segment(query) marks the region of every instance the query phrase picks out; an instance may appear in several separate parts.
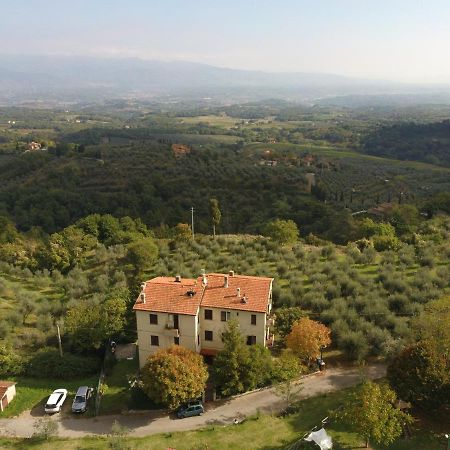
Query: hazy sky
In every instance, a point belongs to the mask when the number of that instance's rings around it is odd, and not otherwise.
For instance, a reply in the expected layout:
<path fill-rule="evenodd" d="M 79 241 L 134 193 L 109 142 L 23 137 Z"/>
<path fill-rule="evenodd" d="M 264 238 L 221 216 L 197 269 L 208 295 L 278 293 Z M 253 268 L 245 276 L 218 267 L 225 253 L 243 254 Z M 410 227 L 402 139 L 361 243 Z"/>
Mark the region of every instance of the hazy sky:
<path fill-rule="evenodd" d="M 326 72 L 374 78 L 381 78 L 411 81 L 450 81 L 450 0 L 226 0 L 1 0 L 0 25 L 0 53 L 32 53 L 113 56 L 136 56 L 148 59 L 187 60 L 229 67 L 281 71 Z"/>

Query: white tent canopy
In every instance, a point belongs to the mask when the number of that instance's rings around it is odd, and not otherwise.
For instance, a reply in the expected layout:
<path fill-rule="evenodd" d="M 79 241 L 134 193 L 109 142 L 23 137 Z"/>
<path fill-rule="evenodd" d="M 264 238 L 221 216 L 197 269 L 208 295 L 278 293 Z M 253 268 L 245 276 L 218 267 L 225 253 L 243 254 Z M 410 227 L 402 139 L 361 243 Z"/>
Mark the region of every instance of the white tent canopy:
<path fill-rule="evenodd" d="M 332 449 L 332 440 L 330 436 L 329 436 L 323 427 L 319 430 L 314 432 L 312 432 L 304 439 L 307 441 L 311 441 L 315 442 L 319 446 L 321 450 L 327 450 Z"/>

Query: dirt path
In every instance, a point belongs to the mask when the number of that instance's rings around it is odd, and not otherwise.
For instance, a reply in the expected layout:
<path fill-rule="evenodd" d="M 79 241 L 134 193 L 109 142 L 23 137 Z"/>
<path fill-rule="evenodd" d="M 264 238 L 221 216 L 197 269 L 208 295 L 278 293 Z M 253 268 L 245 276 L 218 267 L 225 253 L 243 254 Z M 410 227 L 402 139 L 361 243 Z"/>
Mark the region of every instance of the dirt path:
<path fill-rule="evenodd" d="M 230 424 L 237 418 L 253 415 L 259 411 L 263 413 L 276 413 L 282 410 L 284 402 L 274 392 L 273 388 L 269 388 L 243 395 L 226 401 L 209 404 L 204 415 L 180 420 L 172 415 L 168 416 L 160 412 L 120 415 L 103 416 L 92 418 L 54 415 L 50 418 L 58 423 L 59 437 L 81 437 L 89 435 L 95 435 L 108 434 L 115 420 L 130 429 L 131 436 L 144 436 L 159 433 L 191 430 L 200 428 L 210 425 L 225 425 Z M 303 388 L 298 398 L 305 398 L 328 392 L 340 390 L 357 384 L 360 379 L 360 370 L 353 368 L 337 368 L 306 377 L 302 380 Z M 10 419 L 0 419 L 0 435 L 23 437 L 30 437 L 34 431 L 33 426 L 38 418 L 32 416 L 27 412 L 18 417 Z M 364 369 L 365 375 L 371 379 L 385 377 L 386 369 L 384 365 L 371 365 Z"/>

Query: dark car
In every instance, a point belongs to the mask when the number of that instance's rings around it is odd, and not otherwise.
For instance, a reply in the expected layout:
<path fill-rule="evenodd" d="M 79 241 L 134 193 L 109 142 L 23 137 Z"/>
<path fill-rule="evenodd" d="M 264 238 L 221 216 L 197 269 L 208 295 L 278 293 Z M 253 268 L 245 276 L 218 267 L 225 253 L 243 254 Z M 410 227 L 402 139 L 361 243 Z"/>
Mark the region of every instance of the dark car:
<path fill-rule="evenodd" d="M 198 401 L 196 402 L 190 402 L 180 407 L 177 412 L 177 417 L 181 419 L 182 418 L 202 415 L 204 412 L 204 408 L 202 404 L 202 402 Z"/>
<path fill-rule="evenodd" d="M 83 387 L 79 387 L 76 394 L 72 404 L 72 412 L 77 413 L 84 413 L 87 409 L 87 405 L 88 401 L 92 394 L 93 390 L 94 389 L 86 386 L 81 386 Z"/>

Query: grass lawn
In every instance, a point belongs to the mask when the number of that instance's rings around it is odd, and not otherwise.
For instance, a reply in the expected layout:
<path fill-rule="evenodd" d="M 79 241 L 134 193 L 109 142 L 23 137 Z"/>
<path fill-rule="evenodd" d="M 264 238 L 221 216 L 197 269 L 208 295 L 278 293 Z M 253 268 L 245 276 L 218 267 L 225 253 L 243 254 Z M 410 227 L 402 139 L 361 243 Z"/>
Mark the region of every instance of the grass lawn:
<path fill-rule="evenodd" d="M 160 434 L 143 438 L 126 438 L 127 449 L 153 449 L 158 450 L 170 447 L 180 450 L 206 449 L 210 450 L 253 449 L 267 450 L 274 449 L 283 449 L 297 441 L 331 411 L 341 405 L 349 391 L 342 391 L 337 393 L 324 395 L 309 399 L 302 402 L 299 412 L 283 418 L 266 415 L 251 418 L 239 425 L 221 426 L 209 426 L 203 430 L 185 432 Z M 32 442 L 25 440 L 0 439 L 0 448 L 16 449 L 29 448 L 44 450 L 50 450 L 58 447 L 70 450 L 81 449 L 101 449 L 110 448 L 108 439 L 97 437 L 80 439 L 53 439 L 48 442 Z M 382 450 L 386 449 L 395 450 L 439 450 L 445 448 L 445 442 L 442 435 L 438 436 L 430 430 L 424 430 L 414 426 L 414 436 L 409 440 L 401 439 L 389 447 L 372 445 L 371 449 Z M 342 425 L 337 423 L 330 423 L 327 428 L 334 441 L 333 450 L 362 448 L 363 443 L 362 439 Z M 314 444 L 305 443 L 297 448 L 316 450 Z M 429 426 L 438 429 L 441 424 L 433 424 Z"/>
<path fill-rule="evenodd" d="M 44 379 L 38 379 L 23 377 L 18 377 L 14 380 L 17 381 L 16 389 L 17 393 L 13 400 L 3 412 L 0 412 L 0 418 L 13 417 L 18 415 L 25 411 L 38 407 L 44 407 L 44 404 L 50 394 L 57 388 L 66 388 L 69 392 L 68 398 L 65 403 L 66 404 L 72 401 L 71 397 L 75 394 L 78 387 L 83 385 L 92 386 L 96 386 L 97 380 L 97 376 L 93 377 L 67 381 Z"/>
<path fill-rule="evenodd" d="M 133 375 L 137 373 L 138 369 L 138 362 L 135 358 L 134 360 L 121 360 L 116 363 L 112 369 L 110 374 L 106 376 L 105 382 L 108 386 L 107 392 L 103 395 L 100 406 L 100 414 L 106 414 L 119 413 L 127 409 L 152 409 L 156 407 L 138 388 L 130 390 L 128 382 L 128 375 Z"/>

